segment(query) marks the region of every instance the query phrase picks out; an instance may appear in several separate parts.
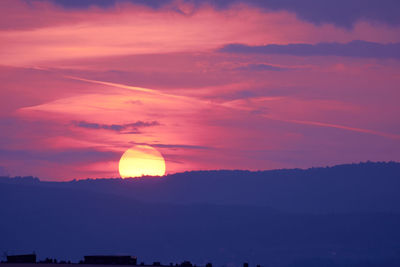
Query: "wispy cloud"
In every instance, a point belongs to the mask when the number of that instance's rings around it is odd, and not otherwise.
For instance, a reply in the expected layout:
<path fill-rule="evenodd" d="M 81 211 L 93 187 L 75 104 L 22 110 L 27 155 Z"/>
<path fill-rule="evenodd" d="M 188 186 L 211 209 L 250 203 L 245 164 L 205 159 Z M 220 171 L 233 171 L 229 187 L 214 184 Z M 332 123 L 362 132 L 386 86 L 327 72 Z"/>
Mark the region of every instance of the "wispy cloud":
<path fill-rule="evenodd" d="M 242 43 L 246 45 L 330 42 L 334 41 L 347 42 L 356 39 L 378 42 L 400 42 L 399 26 L 393 26 L 355 19 L 353 27 L 344 30 L 336 24 L 312 23 L 300 18 L 294 11 L 314 10 L 319 2 L 308 3 L 312 8 L 304 8 L 304 1 L 270 1 L 275 3 L 289 2 L 285 5 L 270 5 L 277 8 L 265 9 L 256 4 L 250 4 L 246 1 L 235 1 L 221 9 L 216 5 L 199 4 L 196 8 L 190 8 L 190 3 L 177 1 L 157 9 L 152 9 L 134 2 L 130 4 L 125 1 L 116 8 L 104 9 L 99 8 L 77 9 L 65 9 L 46 1 L 30 1 L 28 5 L 26 0 L 3 0 L 0 12 L 0 33 L 1 43 L 0 56 L 4 65 L 28 66 L 63 60 L 144 54 L 153 54 L 177 52 L 209 51 L 230 43 Z M 336 10 L 335 14 L 340 17 L 347 8 Z M 381 4 L 373 8 L 375 15 Z M 63 1 L 65 3 L 84 1 Z M 355 5 L 358 11 L 362 5 Z M 131 38 L 138 35 L 142 38 Z M 289 6 L 297 6 L 294 10 Z M 392 17 L 398 17 L 396 12 Z"/>
<path fill-rule="evenodd" d="M 229 44 L 218 50 L 221 52 L 252 54 L 281 54 L 297 56 L 337 56 L 348 57 L 371 58 L 389 58 L 400 59 L 400 43 L 395 43 L 383 44 L 358 40 L 347 43 L 329 43 L 307 44 L 290 44 L 286 45 L 270 44 L 262 46 L 251 46 L 243 44 Z"/>
<path fill-rule="evenodd" d="M 168 7 L 178 12 L 185 12 L 187 5 L 191 11 L 203 5 L 212 5 L 219 9 L 225 9 L 237 4 L 246 4 L 261 8 L 268 10 L 285 10 L 296 13 L 299 17 L 317 24 L 324 23 L 334 23 L 338 25 L 348 27 L 358 20 L 365 19 L 376 20 L 392 24 L 399 24 L 400 20 L 398 14 L 400 9 L 400 5 L 397 1 L 385 0 L 368 0 L 368 2 L 357 0 L 337 0 L 332 2 L 311 0 L 304 0 L 300 1 L 296 0 L 276 1 L 244 0 L 225 0 L 221 1 L 209 0 L 185 0 L 181 1 L 167 0 L 160 1 L 158 0 L 123 0 L 124 3 L 129 2 L 133 4 L 141 4 L 156 9 L 164 7 Z M 49 0 L 65 8 L 87 8 L 95 5 L 99 7 L 106 8 L 114 7 L 122 1 L 114 0 L 81 0 L 77 1 L 73 0 Z M 25 0 L 31 2 L 33 0 Z"/>
<path fill-rule="evenodd" d="M 270 119 L 297 124 L 307 125 L 320 127 L 333 128 L 362 133 L 370 134 L 387 138 L 394 139 L 400 139 L 400 135 L 388 133 L 366 129 L 348 126 L 337 124 L 333 124 L 326 122 L 322 122 L 302 120 L 297 120 L 280 116 L 262 115 L 264 117 Z M 254 111 L 253 107 L 250 107 L 242 105 L 237 105 L 232 101 L 221 103 L 211 102 L 200 99 L 193 97 L 182 96 L 171 94 L 167 94 L 157 91 L 159 90 L 148 89 L 142 90 L 141 87 L 139 91 L 143 91 L 154 94 L 187 100 L 194 103 L 205 104 L 231 109 L 253 112 Z M 86 79 L 82 79 L 77 77 L 71 77 L 69 78 L 87 82 L 101 84 L 110 86 L 120 88 L 131 90 L 136 90 L 137 87 L 122 84 L 99 81 Z"/>
<path fill-rule="evenodd" d="M 236 70 L 251 71 L 284 71 L 289 69 L 284 67 L 273 65 L 261 63 L 259 64 L 250 64 L 236 68 Z"/>
<path fill-rule="evenodd" d="M 133 123 L 125 124 L 104 124 L 94 123 L 83 121 L 74 121 L 73 124 L 78 127 L 90 129 L 98 129 L 109 130 L 119 132 L 127 130 L 130 130 L 130 133 L 134 132 L 138 132 L 139 128 L 149 127 L 154 126 L 158 126 L 161 124 L 157 121 L 137 121 Z"/>
<path fill-rule="evenodd" d="M 192 149 L 199 150 L 197 149 L 204 150 L 212 149 L 212 147 L 204 146 L 193 145 L 183 144 L 169 144 L 151 143 L 145 143 L 131 142 L 131 144 L 138 145 L 147 145 L 152 147 L 161 148 L 180 149 Z"/>
<path fill-rule="evenodd" d="M 348 126 L 323 122 L 311 121 L 301 120 L 281 119 L 282 118 L 276 120 L 278 120 L 287 122 L 292 123 L 306 125 L 321 127 L 334 128 L 338 129 L 367 134 L 370 134 L 387 138 L 396 140 L 400 140 L 400 135 L 398 134 L 385 133 L 385 132 L 371 130 L 367 129 L 359 128 Z M 271 119 L 275 119 L 272 117 L 263 115 L 266 117 Z"/>

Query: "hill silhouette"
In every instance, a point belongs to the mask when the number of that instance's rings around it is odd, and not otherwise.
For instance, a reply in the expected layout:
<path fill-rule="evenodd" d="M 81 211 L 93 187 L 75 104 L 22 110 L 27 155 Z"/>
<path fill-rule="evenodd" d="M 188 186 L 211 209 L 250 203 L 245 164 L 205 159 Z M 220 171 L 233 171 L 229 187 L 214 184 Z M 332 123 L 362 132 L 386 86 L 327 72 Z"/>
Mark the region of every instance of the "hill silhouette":
<path fill-rule="evenodd" d="M 400 212 L 400 195 L 398 189 L 400 185 L 400 163 L 392 162 L 369 162 L 365 163 L 340 165 L 332 167 L 305 169 L 288 169 L 256 172 L 235 170 L 231 171 L 222 170 L 218 171 L 196 171 L 174 174 L 161 178 L 101 179 L 91 179 L 67 182 L 42 182 L 37 178 L 32 177 L 18 178 L 6 178 L 0 179 L 0 183 L 29 184 L 46 187 L 69 188 L 116 195 L 146 202 L 160 203 L 191 204 L 246 205 L 268 207 L 282 211 L 295 212 L 321 213 L 342 212 Z"/>
<path fill-rule="evenodd" d="M 398 194 L 400 179 L 400 163 L 362 163 L 304 170 L 283 170 L 256 172 L 240 171 L 206 171 L 175 174 L 162 178 L 124 179 L 99 179 L 65 182 L 43 182 L 33 177 L 0 179 L 0 237 L 0 250 L 13 252 L 34 251 L 41 255 L 78 261 L 85 254 L 126 254 L 137 255 L 140 261 L 152 262 L 156 260 L 165 263 L 190 260 L 199 264 L 209 262 L 216 264 L 240 264 L 245 261 L 266 266 L 370 266 L 394 266 L 398 263 L 400 232 L 400 198 Z"/>

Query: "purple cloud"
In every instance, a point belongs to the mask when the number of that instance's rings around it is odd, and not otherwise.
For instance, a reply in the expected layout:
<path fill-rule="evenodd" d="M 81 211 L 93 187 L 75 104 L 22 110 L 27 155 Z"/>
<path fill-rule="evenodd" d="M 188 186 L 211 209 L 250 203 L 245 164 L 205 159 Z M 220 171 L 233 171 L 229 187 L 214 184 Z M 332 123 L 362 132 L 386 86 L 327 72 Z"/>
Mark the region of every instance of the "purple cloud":
<path fill-rule="evenodd" d="M 272 65 L 266 64 L 248 64 L 250 65 L 243 66 L 236 68 L 236 70 L 251 71 L 280 71 L 289 70 L 286 68 L 284 68 Z"/>
<path fill-rule="evenodd" d="M 149 143 L 145 143 L 131 142 L 132 144 L 137 145 L 147 145 L 153 147 L 161 148 L 182 149 L 203 149 L 207 150 L 208 149 L 212 149 L 211 147 L 194 145 L 180 144 L 165 144 Z"/>
<path fill-rule="evenodd" d="M 106 124 L 92 123 L 84 121 L 80 121 L 76 122 L 76 120 L 73 124 L 78 127 L 90 129 L 101 129 L 115 131 L 119 132 L 125 130 L 133 130 L 137 133 L 138 128 L 142 128 L 147 127 L 156 126 L 160 125 L 160 123 L 156 121 L 152 121 L 148 122 L 144 121 L 137 121 L 133 123 L 127 124 Z"/>
<path fill-rule="evenodd" d="M 257 54 L 283 54 L 297 56 L 337 56 L 348 57 L 371 58 L 389 58 L 400 59 L 400 43 L 381 44 L 357 40 L 347 43 L 321 43 L 313 45 L 311 44 L 295 44 L 281 45 L 271 44 L 263 46 L 250 46 L 242 44 L 229 44 L 218 50 L 221 52 L 232 53 Z"/>
<path fill-rule="evenodd" d="M 206 3 L 214 6 L 215 8 L 222 9 L 228 8 L 234 4 L 243 3 L 267 10 L 283 10 L 296 13 L 301 18 L 316 24 L 327 23 L 331 23 L 345 27 L 351 27 L 356 21 L 364 19 L 384 22 L 390 24 L 400 25 L 400 1 L 394 0 L 340 0 L 332 1 L 310 0 L 217 0 L 184 0 L 184 2 L 189 2 L 198 6 Z M 172 0 L 167 0 L 163 1 L 157 0 L 51 0 L 52 2 L 65 8 L 87 8 L 95 5 L 102 8 L 111 8 L 115 7 L 117 3 L 130 3 L 144 5 L 156 9 L 171 5 Z M 171 7 L 179 13 L 180 9 Z M 31 2 L 31 0 L 26 1 Z"/>

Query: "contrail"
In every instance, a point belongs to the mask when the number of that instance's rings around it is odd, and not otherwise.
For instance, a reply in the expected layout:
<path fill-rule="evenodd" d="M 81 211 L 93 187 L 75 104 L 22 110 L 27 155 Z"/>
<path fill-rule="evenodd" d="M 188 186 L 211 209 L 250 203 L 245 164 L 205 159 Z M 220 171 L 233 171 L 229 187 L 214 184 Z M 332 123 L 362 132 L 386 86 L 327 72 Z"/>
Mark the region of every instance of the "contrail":
<path fill-rule="evenodd" d="M 400 135 L 387 133 L 383 132 L 366 129 L 360 128 L 351 127 L 342 125 L 319 122 L 311 121 L 298 120 L 278 119 L 279 120 L 287 122 L 305 125 L 310 125 L 314 126 L 323 127 L 335 128 L 350 131 L 363 133 L 375 135 L 384 137 L 397 140 L 400 140 Z"/>
<path fill-rule="evenodd" d="M 149 93 L 158 94 L 160 95 L 163 94 L 158 91 L 153 89 L 151 89 L 126 85 L 115 83 L 102 81 L 87 79 L 74 76 L 64 75 L 62 75 L 66 78 L 72 79 L 75 80 L 82 81 L 90 83 L 100 84 L 109 86 L 121 88 L 131 90 Z"/>
<path fill-rule="evenodd" d="M 171 94 L 161 92 L 158 90 L 140 87 L 138 87 L 127 85 L 117 83 L 101 81 L 89 79 L 81 78 L 80 77 L 64 75 L 63 77 L 70 79 L 91 83 L 105 85 L 118 88 L 124 89 L 141 92 L 149 93 L 157 95 L 162 96 L 178 99 L 189 101 L 193 101 L 205 103 L 209 104 L 212 102 L 207 101 L 203 101 L 196 98 Z"/>
<path fill-rule="evenodd" d="M 232 109 L 241 110 L 245 110 L 249 111 L 251 109 L 245 108 L 241 108 L 230 105 L 226 103 L 219 103 L 208 101 L 201 100 L 194 97 L 182 96 L 171 94 L 164 93 L 154 89 L 145 88 L 126 85 L 117 83 L 101 81 L 88 79 L 72 76 L 68 76 L 64 75 L 64 77 L 75 80 L 91 83 L 105 85 L 113 87 L 142 92 L 154 94 L 167 97 L 205 104 L 209 104 Z M 360 128 L 352 127 L 341 125 L 321 122 L 301 120 L 296 120 L 277 118 L 272 116 L 264 115 L 263 117 L 274 120 L 297 124 L 339 129 L 355 132 L 370 134 L 387 138 L 391 139 L 400 140 L 400 135 Z"/>

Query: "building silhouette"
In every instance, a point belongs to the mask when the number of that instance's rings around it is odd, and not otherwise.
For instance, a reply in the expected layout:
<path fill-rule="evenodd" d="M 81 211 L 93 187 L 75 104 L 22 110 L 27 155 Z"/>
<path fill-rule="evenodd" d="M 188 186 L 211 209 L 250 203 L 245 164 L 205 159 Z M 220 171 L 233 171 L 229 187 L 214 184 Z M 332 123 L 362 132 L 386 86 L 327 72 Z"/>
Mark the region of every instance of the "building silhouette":
<path fill-rule="evenodd" d="M 92 264 L 113 265 L 137 265 L 137 259 L 136 257 L 128 256 L 113 256 L 103 255 L 99 255 L 97 256 L 84 256 L 84 264 Z"/>
<path fill-rule="evenodd" d="M 36 263 L 36 254 L 25 254 L 21 255 L 13 255 L 7 256 L 7 263 Z"/>

